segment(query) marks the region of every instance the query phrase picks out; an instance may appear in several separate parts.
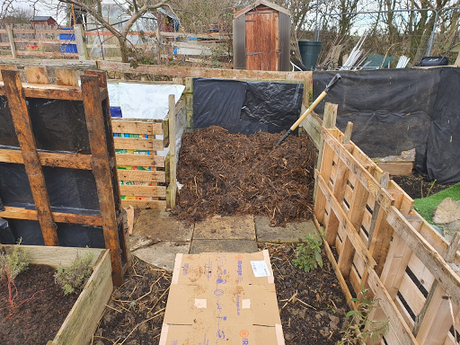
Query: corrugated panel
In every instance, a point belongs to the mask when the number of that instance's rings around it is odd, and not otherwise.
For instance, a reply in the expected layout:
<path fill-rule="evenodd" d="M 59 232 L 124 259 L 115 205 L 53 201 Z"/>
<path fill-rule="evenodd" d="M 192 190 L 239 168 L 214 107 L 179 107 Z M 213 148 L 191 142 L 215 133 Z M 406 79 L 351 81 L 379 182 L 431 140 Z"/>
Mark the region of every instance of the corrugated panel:
<path fill-rule="evenodd" d="M 243 15 L 233 20 L 233 45 L 234 67 L 236 69 L 246 69 L 246 29 L 245 16 Z"/>
<path fill-rule="evenodd" d="M 290 16 L 280 12 L 279 17 L 279 71 L 288 71 L 291 69 L 290 62 L 290 35 L 291 21 Z"/>

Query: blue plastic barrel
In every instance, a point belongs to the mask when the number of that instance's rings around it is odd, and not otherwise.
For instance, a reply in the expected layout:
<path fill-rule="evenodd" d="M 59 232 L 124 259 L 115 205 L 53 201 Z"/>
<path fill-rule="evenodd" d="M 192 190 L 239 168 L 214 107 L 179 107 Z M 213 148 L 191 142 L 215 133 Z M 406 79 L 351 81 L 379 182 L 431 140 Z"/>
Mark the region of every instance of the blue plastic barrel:
<path fill-rule="evenodd" d="M 317 60 L 321 50 L 322 42 L 318 41 L 298 40 L 299 49 L 302 60 L 303 63 L 308 70 L 314 70 L 316 67 Z"/>

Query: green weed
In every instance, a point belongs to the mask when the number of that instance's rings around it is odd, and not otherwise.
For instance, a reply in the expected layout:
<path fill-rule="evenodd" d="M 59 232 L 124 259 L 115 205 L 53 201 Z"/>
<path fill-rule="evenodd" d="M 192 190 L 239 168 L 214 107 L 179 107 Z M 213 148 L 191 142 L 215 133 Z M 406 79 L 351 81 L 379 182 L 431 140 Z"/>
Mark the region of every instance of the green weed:
<path fill-rule="evenodd" d="M 92 274 L 92 270 L 90 266 L 94 258 L 94 254 L 89 251 L 86 255 L 82 256 L 78 256 L 68 267 L 58 266 L 57 271 L 54 276 L 57 283 L 62 287 L 65 296 L 71 293 L 77 293 L 83 289 L 87 281 Z"/>
<path fill-rule="evenodd" d="M 322 236 L 322 232 L 319 237 L 314 235 L 308 235 L 302 243 L 297 246 L 296 251 L 296 257 L 293 261 L 293 264 L 297 267 L 307 272 L 311 271 L 317 268 L 318 266 L 322 268 L 323 266 L 323 262 L 321 254 Z"/>

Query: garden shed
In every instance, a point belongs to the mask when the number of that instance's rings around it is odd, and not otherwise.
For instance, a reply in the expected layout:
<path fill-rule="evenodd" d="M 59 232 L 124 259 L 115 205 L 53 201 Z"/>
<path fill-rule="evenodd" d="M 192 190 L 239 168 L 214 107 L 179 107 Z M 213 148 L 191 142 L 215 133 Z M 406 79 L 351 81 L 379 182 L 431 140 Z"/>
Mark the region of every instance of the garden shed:
<path fill-rule="evenodd" d="M 291 20 L 289 11 L 273 3 L 263 0 L 259 0 L 235 14 L 233 23 L 234 67 L 238 69 L 278 71 L 288 71 L 290 68 L 289 58 L 290 36 L 290 30 Z"/>

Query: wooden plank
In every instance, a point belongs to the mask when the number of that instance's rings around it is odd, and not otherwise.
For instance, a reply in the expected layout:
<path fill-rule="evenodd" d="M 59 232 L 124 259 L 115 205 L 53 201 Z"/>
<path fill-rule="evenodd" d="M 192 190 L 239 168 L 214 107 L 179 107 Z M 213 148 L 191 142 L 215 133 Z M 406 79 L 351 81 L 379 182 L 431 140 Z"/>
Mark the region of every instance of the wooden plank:
<path fill-rule="evenodd" d="M 65 168 L 85 170 L 91 170 L 91 155 L 81 154 L 68 154 L 64 153 L 44 152 L 38 152 L 39 161 L 42 166 L 60 167 Z M 0 162 L 9 163 L 24 164 L 24 160 L 21 151 L 17 150 L 7 149 L 2 149 L 0 152 Z"/>
<path fill-rule="evenodd" d="M 148 186 L 126 185 L 121 185 L 120 187 L 120 191 L 121 195 L 129 196 L 150 197 L 165 197 L 166 195 L 166 187 L 164 186 Z"/>
<path fill-rule="evenodd" d="M 169 95 L 169 109 L 168 113 L 169 119 L 170 143 L 169 147 L 170 149 L 169 154 L 171 158 L 170 161 L 169 187 L 168 185 L 169 193 L 169 197 L 167 200 L 167 207 L 174 208 L 176 205 L 176 195 L 177 191 L 176 174 L 176 118 L 175 99 L 175 95 Z"/>
<path fill-rule="evenodd" d="M 98 322 L 111 296 L 113 289 L 111 274 L 110 254 L 107 250 L 103 256 L 95 267 L 91 276 L 73 307 L 64 321 L 60 329 L 52 342 L 53 345 L 72 345 L 89 344 L 98 325 Z"/>
<path fill-rule="evenodd" d="M 13 59 L 14 58 L 18 57 L 17 56 L 16 48 L 15 45 L 13 31 L 11 25 L 8 25 L 7 28 L 8 39 L 10 43 L 10 47 Z"/>
<path fill-rule="evenodd" d="M 327 201 L 331 206 L 332 211 L 336 214 L 337 218 L 344 228 L 354 248 L 359 256 L 363 261 L 367 267 L 374 267 L 376 263 L 369 253 L 366 247 L 360 238 L 357 231 L 354 227 L 341 207 L 339 202 L 335 198 L 329 191 L 325 182 L 321 175 L 318 175 L 318 179 L 317 179 L 319 188 L 321 189 Z"/>
<path fill-rule="evenodd" d="M 115 149 L 137 150 L 160 151 L 164 151 L 163 141 L 159 139 L 141 138 L 132 138 L 114 137 L 114 141 Z"/>
<path fill-rule="evenodd" d="M 141 73 L 155 75 L 166 75 L 178 77 L 194 77 L 211 78 L 234 79 L 247 79 L 270 80 L 290 80 L 288 79 L 304 81 L 305 79 L 312 80 L 312 71 L 298 72 L 259 71 L 228 69 L 201 68 L 197 67 L 193 68 L 176 66 L 172 67 L 165 66 L 143 65 L 139 65 L 135 68 L 131 67 L 129 63 L 124 63 L 112 62 L 105 60 L 97 62 L 98 68 L 107 71 L 114 71 L 124 73 Z"/>
<path fill-rule="evenodd" d="M 410 344 L 419 345 L 408 326 L 403 322 L 403 318 L 401 314 L 398 310 L 391 297 L 388 293 L 383 284 L 374 270 L 369 269 L 368 276 L 368 282 L 370 287 L 372 291 L 379 300 L 379 304 L 383 311 L 389 318 L 390 322 L 390 326 L 394 331 L 400 341 L 400 343 L 405 345 Z"/>
<path fill-rule="evenodd" d="M 133 206 L 133 207 L 138 208 L 147 209 L 145 208 L 164 210 L 166 207 L 166 200 L 134 200 L 122 199 L 121 202 L 123 207 Z"/>
<path fill-rule="evenodd" d="M 388 173 L 393 176 L 408 176 L 412 174 L 412 171 L 414 167 L 414 163 L 412 162 L 379 162 L 377 163 L 376 163 L 383 171 Z"/>
<path fill-rule="evenodd" d="M 353 128 L 353 124 L 352 122 L 348 122 L 344 133 L 343 144 L 345 145 L 350 144 L 352 133 Z"/>
<path fill-rule="evenodd" d="M 65 266 L 69 266 L 75 259 L 79 255 L 83 256 L 89 253 L 93 253 L 94 257 L 90 265 L 93 266 L 97 265 L 103 255 L 108 252 L 106 249 L 94 248 L 78 248 L 72 247 L 50 246 L 45 246 L 21 245 L 27 252 L 28 258 L 31 264 L 41 264 L 56 267 L 60 265 Z M 6 251 L 8 253 L 13 251 L 15 246 L 13 245 L 1 245 Z"/>
<path fill-rule="evenodd" d="M 401 281 L 401 284 L 399 288 L 399 292 L 403 297 L 408 305 L 414 313 L 416 315 L 418 315 L 422 309 L 426 299 L 425 297 L 414 283 L 406 273 Z"/>
<path fill-rule="evenodd" d="M 114 285 L 119 286 L 123 280 L 122 274 L 121 251 L 118 233 L 118 228 L 113 188 L 112 183 L 111 169 L 109 165 L 110 158 L 107 146 L 106 130 L 104 120 L 99 88 L 100 84 L 99 76 L 87 75 L 86 74 L 81 76 L 83 99 L 86 120 L 92 155 L 93 174 L 95 178 L 101 214 L 103 218 L 103 230 L 106 248 L 110 249 L 112 267 L 113 271 L 112 276 Z"/>
<path fill-rule="evenodd" d="M 361 183 L 357 183 L 354 187 L 352 198 L 352 200 L 349 200 L 350 205 L 350 209 L 347 216 L 347 219 L 350 223 L 355 234 L 361 243 L 366 243 L 359 237 L 359 232 L 363 217 L 366 210 L 365 204 L 368 197 L 368 192 Z M 346 278 L 349 274 L 352 266 L 353 257 L 355 253 L 356 247 L 352 242 L 350 237 L 347 235 L 343 242 L 342 252 L 338 261 L 339 268 L 340 268 L 342 273 Z M 345 211 L 341 211 L 345 213 Z"/>
<path fill-rule="evenodd" d="M 315 147 L 319 149 L 321 146 L 322 142 L 321 133 L 322 121 L 321 119 L 316 113 L 312 112 L 306 118 L 301 124 L 300 126 L 302 126 L 306 131 L 309 137 L 312 141 L 314 143 Z M 302 112 L 304 111 L 302 108 Z"/>
<path fill-rule="evenodd" d="M 0 64 L 0 70 L 15 70 L 17 69 L 16 66 L 3 64 Z M 0 94 L 4 94 L 4 89 L 2 84 L 0 90 L 3 92 Z M 0 81 L 3 81 L 3 78 L 0 72 Z"/>
<path fill-rule="evenodd" d="M 455 305 L 460 306 L 460 278 L 446 262 L 438 252 L 421 236 L 399 212 L 395 207 L 391 207 L 387 219 L 388 223 L 392 226 L 394 230 L 430 271 L 433 275 L 440 283 L 443 290 L 450 295 Z"/>
<path fill-rule="evenodd" d="M 164 160 L 164 156 L 148 155 L 126 154 L 116 154 L 116 160 L 118 166 L 142 166 L 161 167 L 165 167 Z"/>
<path fill-rule="evenodd" d="M 395 203 L 390 194 L 385 190 L 381 188 L 379 184 L 371 174 L 363 168 L 362 164 L 356 160 L 356 159 L 337 139 L 333 137 L 331 133 L 323 127 L 322 134 L 326 144 L 330 146 L 338 156 L 342 159 L 349 169 L 353 171 L 357 178 L 365 187 L 385 210 L 386 210 Z M 356 146 L 353 152 L 353 154 L 356 150 Z"/>
<path fill-rule="evenodd" d="M 35 56 L 50 57 L 69 58 L 77 58 L 79 54 L 73 53 L 61 53 L 47 52 L 27 51 L 17 51 L 17 56 Z"/>
<path fill-rule="evenodd" d="M 40 161 L 37 150 L 31 122 L 21 82 L 19 76 L 19 72 L 11 70 L 1 70 L 5 86 L 5 91 L 8 101 L 16 133 L 21 149 L 23 157 L 25 169 L 27 174 L 33 198 L 44 240 L 45 245 L 54 246 L 58 245 L 57 228 L 52 216 L 49 197 Z"/>
<path fill-rule="evenodd" d="M 52 215 L 55 222 L 60 223 L 65 223 L 87 225 L 98 226 L 102 226 L 102 218 L 99 216 L 92 216 L 76 214 L 57 212 L 52 212 Z M 14 207 L 4 206 L 5 210 L 0 212 L 0 217 L 8 219 L 17 219 L 38 220 L 38 212 L 35 210 L 31 210 L 22 208 Z"/>
<path fill-rule="evenodd" d="M 57 68 L 56 67 L 55 72 L 56 82 L 58 85 L 73 86 L 77 87 L 78 85 L 78 81 L 77 72 L 76 70 Z"/>
<path fill-rule="evenodd" d="M 26 66 L 25 69 L 25 73 L 28 83 L 33 84 L 50 84 L 50 83 L 46 69 L 46 67 Z"/>
<path fill-rule="evenodd" d="M 78 24 L 74 26 L 75 30 L 75 39 L 77 47 L 77 51 L 79 56 L 79 60 L 82 61 L 88 60 L 88 54 L 86 45 L 86 41 L 84 38 L 85 33 L 82 24 Z"/>
<path fill-rule="evenodd" d="M 136 181 L 150 183 L 155 183 L 159 182 L 164 183 L 165 181 L 165 175 L 164 171 L 152 171 L 132 170 L 128 170 L 118 169 L 117 171 L 118 179 L 121 181 Z"/>
<path fill-rule="evenodd" d="M 112 118 L 112 128 L 114 133 L 139 134 L 146 134 L 150 136 L 155 135 L 161 135 L 163 134 L 162 130 L 162 126 L 161 122 L 150 122 L 146 121 L 141 123 L 142 120 L 134 121 L 136 120 L 124 120 L 116 119 Z"/>
<path fill-rule="evenodd" d="M 421 324 L 420 329 L 417 335 L 417 341 L 421 344 L 441 344 L 446 340 L 449 330 L 452 325 L 452 318 L 450 312 L 450 297 L 445 298 L 445 293 L 439 284 L 437 284 L 434 292 Z M 453 305 L 454 315 L 458 312 L 458 307 Z"/>

